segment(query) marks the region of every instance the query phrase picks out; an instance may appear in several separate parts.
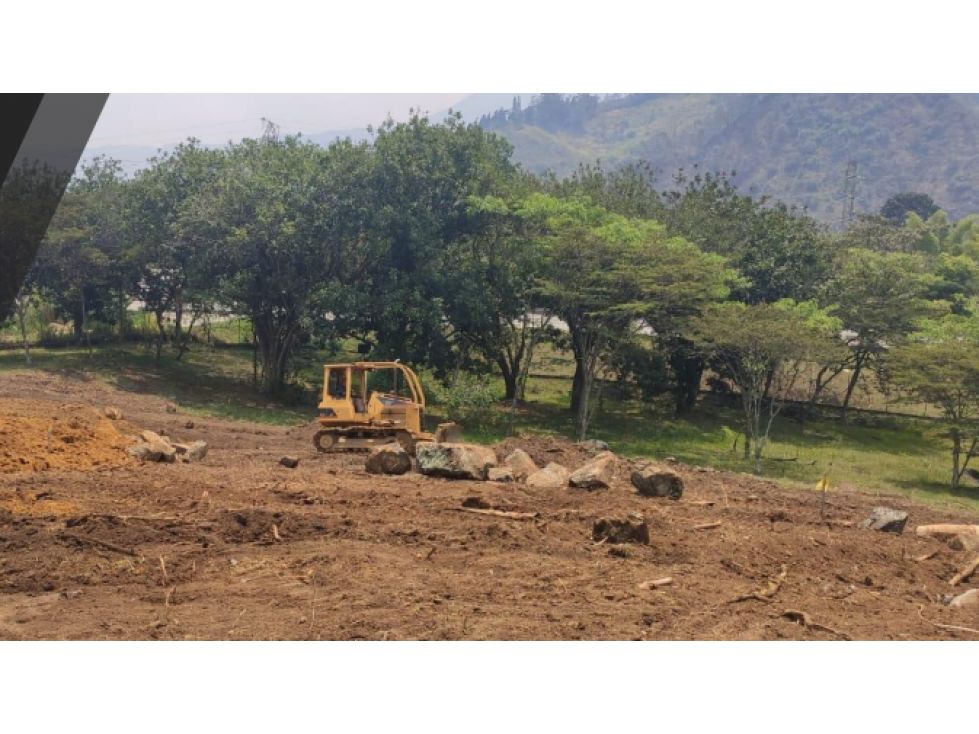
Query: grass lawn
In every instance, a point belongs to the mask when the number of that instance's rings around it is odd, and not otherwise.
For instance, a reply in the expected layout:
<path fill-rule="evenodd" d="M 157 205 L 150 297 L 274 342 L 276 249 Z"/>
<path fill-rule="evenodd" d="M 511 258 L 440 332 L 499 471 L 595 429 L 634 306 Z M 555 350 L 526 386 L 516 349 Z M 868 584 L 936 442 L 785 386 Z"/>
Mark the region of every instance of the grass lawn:
<path fill-rule="evenodd" d="M 979 507 L 979 489 L 964 489 L 953 495 L 947 487 L 951 449 L 938 424 L 925 420 L 857 413 L 852 425 L 844 426 L 833 420 L 813 421 L 802 427 L 788 419 L 777 419 L 764 463 L 764 475 L 778 481 L 810 488 L 825 473 L 834 485 L 848 485 L 865 491 L 900 494 L 914 499 Z M 275 399 L 257 392 L 252 385 L 252 352 L 246 348 L 193 349 L 179 361 L 166 350 L 158 366 L 151 346 L 127 345 L 95 348 L 91 356 L 83 349 L 34 350 L 34 369 L 59 373 L 86 373 L 122 389 L 154 394 L 179 403 L 183 410 L 200 415 L 278 425 L 293 425 L 313 420 L 322 362 L 356 360 L 356 352 L 333 354 L 309 350 L 300 355 L 300 386 Z M 620 402 L 606 398 L 595 418 L 590 436 L 608 441 L 616 452 L 626 456 L 674 457 L 686 463 L 749 472 L 752 467 L 733 446 L 741 419 L 736 409 L 706 397 L 692 415 L 674 420 L 667 405 L 630 401 Z M 528 385 L 528 402 L 513 419 L 516 432 L 575 435 L 567 404 L 571 381 L 557 369 L 561 355 L 547 353 L 550 377 L 532 378 Z M 467 426 L 468 439 L 488 443 L 504 437 L 507 408 L 501 404 L 486 427 Z M 27 369 L 21 352 L 0 351 L 0 374 Z M 439 406 L 431 406 L 432 419 L 439 418 Z"/>

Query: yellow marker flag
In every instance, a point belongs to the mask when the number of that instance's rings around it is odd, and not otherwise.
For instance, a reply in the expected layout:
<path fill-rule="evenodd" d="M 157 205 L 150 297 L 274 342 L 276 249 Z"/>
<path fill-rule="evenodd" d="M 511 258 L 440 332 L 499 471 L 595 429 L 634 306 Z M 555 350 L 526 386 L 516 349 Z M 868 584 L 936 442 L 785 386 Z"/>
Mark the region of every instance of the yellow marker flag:
<path fill-rule="evenodd" d="M 824 475 L 816 484 L 814 488 L 817 491 L 824 492 L 830 489 L 831 485 L 828 479 L 828 475 Z"/>

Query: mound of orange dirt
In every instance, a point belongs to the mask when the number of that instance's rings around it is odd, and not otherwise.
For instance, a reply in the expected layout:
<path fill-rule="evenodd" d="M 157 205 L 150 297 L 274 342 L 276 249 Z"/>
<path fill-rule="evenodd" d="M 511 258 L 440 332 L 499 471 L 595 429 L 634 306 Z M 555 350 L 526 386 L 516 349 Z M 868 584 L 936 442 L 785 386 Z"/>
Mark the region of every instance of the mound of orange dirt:
<path fill-rule="evenodd" d="M 44 405 L 18 400 L 1 400 L 0 405 L 0 473 L 42 471 L 50 469 L 75 470 L 88 470 L 129 465 L 135 462 L 125 451 L 134 442 L 118 430 L 115 424 L 90 407 L 74 405 Z"/>

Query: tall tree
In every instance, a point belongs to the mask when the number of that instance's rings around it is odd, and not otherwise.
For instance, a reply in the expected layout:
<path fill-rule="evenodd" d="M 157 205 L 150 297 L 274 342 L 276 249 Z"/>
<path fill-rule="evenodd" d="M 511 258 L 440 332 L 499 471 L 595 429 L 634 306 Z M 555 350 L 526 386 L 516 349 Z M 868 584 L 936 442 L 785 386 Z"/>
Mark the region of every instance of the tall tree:
<path fill-rule="evenodd" d="M 469 210 L 470 197 L 506 196 L 517 172 L 510 160 L 512 149 L 507 142 L 475 125 L 464 124 L 459 116 L 451 116 L 438 125 L 417 114 L 405 123 L 386 122 L 378 131 L 371 150 L 371 238 L 385 249 L 384 260 L 371 272 L 366 286 L 372 306 L 370 324 L 380 353 L 412 362 L 426 362 L 444 370 L 453 360 L 451 342 L 444 326 L 444 279 L 440 267 L 447 247 L 467 237 L 472 223 Z"/>
<path fill-rule="evenodd" d="M 848 363 L 850 374 L 840 416 L 845 422 L 854 392 L 864 371 L 875 364 L 888 350 L 901 342 L 921 318 L 948 309 L 924 299 L 927 289 L 935 283 L 935 277 L 928 273 L 925 261 L 921 256 L 896 253 L 882 254 L 866 250 L 852 249 L 840 259 L 834 278 L 827 284 L 825 301 L 835 304 L 835 313 L 841 320 L 845 331 L 843 335 L 851 351 Z"/>
<path fill-rule="evenodd" d="M 194 227 L 183 224 L 197 215 L 196 209 L 218 179 L 224 158 L 221 151 L 204 149 L 193 138 L 173 150 L 150 160 L 150 167 L 139 173 L 128 187 L 127 203 L 131 237 L 138 245 L 138 251 L 129 257 L 138 267 L 138 292 L 146 309 L 154 314 L 158 331 L 157 358 L 168 335 L 165 321 L 171 314 L 173 319 L 172 341 L 179 360 L 187 350 L 194 326 L 214 303 L 215 291 L 213 287 L 218 259 L 205 242 L 198 238 Z"/>
<path fill-rule="evenodd" d="M 542 194 L 529 197 L 526 209 L 544 217 L 546 223 L 542 243 L 545 258 L 544 271 L 538 291 L 539 302 L 556 314 L 566 324 L 576 367 L 571 404 L 580 438 L 585 438 L 591 417 L 593 389 L 599 377 L 610 368 L 618 351 L 646 325 L 658 330 L 669 330 L 677 320 L 694 314 L 705 304 L 725 297 L 736 276 L 718 256 L 704 254 L 694 245 L 681 238 L 669 236 L 661 225 L 648 220 L 630 220 L 582 200 L 559 200 Z"/>
<path fill-rule="evenodd" d="M 885 202 L 880 211 L 880 215 L 892 225 L 903 226 L 909 214 L 913 213 L 925 221 L 940 209 L 930 195 L 914 192 L 901 192 L 893 195 Z"/>
<path fill-rule="evenodd" d="M 81 174 L 71 182 L 48 229 L 38 255 L 42 263 L 39 272 L 39 285 L 45 296 L 72 320 L 76 337 L 90 343 L 89 321 L 94 313 L 109 324 L 120 318 L 119 298 L 113 298 L 114 289 L 120 288 L 119 273 L 124 266 L 123 249 L 128 246 L 125 234 L 126 220 L 123 214 L 124 181 L 117 161 L 100 157 L 83 167 Z"/>
<path fill-rule="evenodd" d="M 941 319 L 923 323 L 923 327 L 913 340 L 895 349 L 889 360 L 892 380 L 916 400 L 925 402 L 937 407 L 946 426 L 951 443 L 951 463 L 950 486 L 957 489 L 979 447 L 979 362 L 975 359 L 979 347 L 979 320 L 974 316 L 949 315 Z"/>
<path fill-rule="evenodd" d="M 761 475 L 763 452 L 769 441 L 774 420 L 798 383 L 806 365 L 824 359 L 824 354 L 838 346 L 833 333 L 837 327 L 827 312 L 812 308 L 811 303 L 803 306 L 787 299 L 773 304 L 746 305 L 742 303 L 728 302 L 709 309 L 696 323 L 696 341 L 738 391 L 743 411 L 746 441 L 745 457 L 753 445 L 754 472 Z"/>
<path fill-rule="evenodd" d="M 370 254 L 361 234 L 364 189 L 356 184 L 366 173 L 367 148 L 339 142 L 327 149 L 289 137 L 283 140 L 247 140 L 226 149 L 226 159 L 210 194 L 184 220 L 185 236 L 210 244 L 212 255 L 220 260 L 221 302 L 252 321 L 262 360 L 264 386 L 269 391 L 278 391 L 284 384 L 292 353 L 301 336 L 325 318 L 323 294 L 362 275 Z"/>
<path fill-rule="evenodd" d="M 531 313 L 533 289 L 541 273 L 542 258 L 536 235 L 537 223 L 521 209 L 519 202 L 509 203 L 497 196 L 469 198 L 469 233 L 446 246 L 439 270 L 446 318 L 463 352 L 473 349 L 499 369 L 504 381 L 506 400 L 518 398 L 519 379 L 539 327 Z"/>

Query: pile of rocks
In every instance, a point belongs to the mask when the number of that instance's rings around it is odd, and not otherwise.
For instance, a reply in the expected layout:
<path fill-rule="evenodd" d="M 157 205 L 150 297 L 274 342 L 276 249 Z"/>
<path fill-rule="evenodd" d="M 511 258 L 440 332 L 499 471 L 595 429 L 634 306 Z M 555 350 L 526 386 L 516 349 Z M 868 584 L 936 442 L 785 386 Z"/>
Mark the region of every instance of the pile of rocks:
<path fill-rule="evenodd" d="M 139 437 L 139 443 L 128 450 L 129 454 L 140 461 L 149 463 L 156 462 L 172 463 L 177 462 L 188 463 L 202 460 L 208 452 L 208 443 L 199 440 L 189 444 L 172 442 L 169 438 L 148 430 L 143 430 Z"/>
<path fill-rule="evenodd" d="M 609 488 L 613 481 L 618 462 L 616 455 L 603 444 L 596 446 L 597 454 L 573 471 L 558 463 L 550 462 L 541 468 L 527 452 L 519 448 L 513 449 L 500 463 L 493 449 L 480 445 L 461 443 L 427 443 L 419 443 L 416 450 L 416 466 L 421 474 L 446 478 L 523 484 L 529 488 L 540 489 L 555 489 L 567 487 L 576 489 L 597 490 Z M 670 468 L 645 462 L 633 472 L 631 478 L 633 484 L 641 495 L 651 497 L 666 497 L 676 500 L 682 496 L 683 482 L 680 476 Z M 365 465 L 366 471 L 373 474 L 404 475 L 412 469 L 411 457 L 397 444 L 389 444 L 374 448 L 368 456 Z"/>

